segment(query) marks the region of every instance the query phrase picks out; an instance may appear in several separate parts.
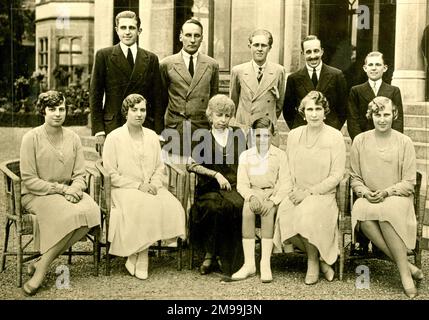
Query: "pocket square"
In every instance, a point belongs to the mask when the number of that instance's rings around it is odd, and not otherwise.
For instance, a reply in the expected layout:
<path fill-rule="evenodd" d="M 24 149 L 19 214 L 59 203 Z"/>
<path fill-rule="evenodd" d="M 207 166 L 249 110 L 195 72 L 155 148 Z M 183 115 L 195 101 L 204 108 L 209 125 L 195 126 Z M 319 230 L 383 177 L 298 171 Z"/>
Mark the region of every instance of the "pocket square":
<path fill-rule="evenodd" d="M 280 97 L 279 91 L 277 87 L 278 86 L 275 86 L 271 88 L 270 91 L 276 98 L 278 100 Z"/>

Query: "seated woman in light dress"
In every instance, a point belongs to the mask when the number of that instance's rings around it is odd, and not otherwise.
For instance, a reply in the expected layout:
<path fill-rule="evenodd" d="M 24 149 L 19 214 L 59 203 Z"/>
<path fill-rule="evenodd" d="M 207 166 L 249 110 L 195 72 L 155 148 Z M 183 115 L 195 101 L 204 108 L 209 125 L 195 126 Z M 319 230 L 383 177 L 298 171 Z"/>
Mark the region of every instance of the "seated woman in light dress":
<path fill-rule="evenodd" d="M 251 127 L 251 133 L 254 138 L 256 145 L 242 153 L 239 160 L 237 183 L 237 190 L 244 198 L 242 230 L 243 239 L 242 239 L 244 255 L 244 264 L 240 270 L 232 275 L 232 280 L 242 280 L 254 275 L 256 271 L 255 260 L 255 221 L 256 215 L 260 215 L 261 231 L 261 245 L 260 278 L 263 283 L 268 283 L 272 281 L 272 275 L 270 261 L 273 245 L 274 218 L 279 204 L 282 198 L 277 196 L 279 184 L 279 172 L 281 166 L 287 165 L 287 161 L 285 152 L 271 144 L 274 134 L 274 125 L 268 117 L 263 117 L 254 121 Z"/>
<path fill-rule="evenodd" d="M 121 111 L 126 119 L 126 123 L 113 131 L 106 137 L 103 152 L 103 165 L 111 176 L 112 190 L 112 207 L 109 230 L 110 254 L 124 257 L 128 257 L 125 266 L 130 274 L 140 279 L 147 279 L 149 262 L 148 253 L 149 247 L 160 239 L 171 243 L 177 241 L 178 237 L 185 238 L 185 213 L 181 204 L 164 186 L 166 179 L 165 168 L 161 158 L 161 149 L 158 135 L 153 131 L 142 126 L 146 116 L 146 99 L 138 94 L 131 94 L 124 99 Z"/>
<path fill-rule="evenodd" d="M 397 109 L 390 99 L 382 96 L 373 99 L 368 106 L 367 118 L 373 121 L 375 129 L 360 134 L 355 138 L 350 152 L 351 164 L 351 185 L 358 198 L 352 207 L 352 230 L 358 228 L 381 250 L 397 264 L 405 294 L 412 298 L 418 294 L 413 280 L 423 280 L 423 272 L 407 260 L 407 249 L 414 249 L 416 241 L 416 220 L 413 203 L 413 195 L 416 176 L 416 163 L 414 145 L 409 137 L 391 128 L 393 120 L 397 117 Z"/>
<path fill-rule="evenodd" d="M 203 142 L 194 148 L 192 158 L 187 166 L 188 171 L 195 172 L 199 177 L 196 193 L 195 202 L 191 209 L 191 230 L 190 239 L 194 246 L 201 248 L 205 251 L 205 257 L 199 271 L 203 275 L 210 273 L 217 262 L 225 276 L 223 279 L 229 281 L 232 274 L 239 269 L 243 262 L 243 256 L 241 240 L 241 231 L 243 199 L 236 189 L 237 181 L 238 160 L 241 153 L 246 147 L 246 140 L 243 131 L 239 128 L 230 127 L 229 122 L 235 111 L 235 105 L 231 99 L 219 93 L 210 99 L 206 113 L 208 119 L 211 124 L 211 130 L 203 133 Z M 217 261 L 213 261 L 218 257 Z"/>
<path fill-rule="evenodd" d="M 288 160 L 288 167 L 284 166 L 285 170 L 289 169 L 290 179 L 284 179 L 281 188 L 286 190 L 288 194 L 279 205 L 275 227 L 274 244 L 280 250 L 283 243 L 287 240 L 307 254 L 307 270 L 305 278 L 305 284 L 314 284 L 318 282 L 320 268 L 328 281 L 332 281 L 334 277 L 334 271 L 330 266 L 335 262 L 339 253 L 338 242 L 338 209 L 336 201 L 336 186 L 340 183 L 345 171 L 346 150 L 343 134 L 333 127 L 324 124 L 325 117 L 329 112 L 328 101 L 321 92 L 311 90 L 301 102 L 298 111 L 308 124 L 291 130 L 288 136 L 286 153 Z M 287 177 L 287 172 L 282 174 Z"/>
<path fill-rule="evenodd" d="M 35 236 L 35 246 L 42 255 L 38 261 L 29 265 L 27 272 L 33 277 L 24 284 L 22 289 L 25 295 L 34 295 L 38 291 L 53 260 L 86 235 L 91 228 L 100 224 L 100 212 L 99 208 L 89 195 L 83 192 L 86 188 L 84 154 L 79 136 L 71 130 L 62 127 L 66 117 L 65 97 L 57 91 L 49 91 L 39 95 L 36 108 L 45 118 L 44 124 L 31 130 L 25 134 L 22 140 L 20 152 L 20 169 L 22 181 L 22 206 L 29 212 L 36 215 L 38 224 Z"/>

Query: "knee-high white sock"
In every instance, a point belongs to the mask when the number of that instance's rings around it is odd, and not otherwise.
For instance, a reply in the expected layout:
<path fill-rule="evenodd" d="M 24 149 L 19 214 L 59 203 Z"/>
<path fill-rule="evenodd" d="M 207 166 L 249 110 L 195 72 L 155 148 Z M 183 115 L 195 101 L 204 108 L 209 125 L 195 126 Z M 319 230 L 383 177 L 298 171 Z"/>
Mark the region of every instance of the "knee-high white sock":
<path fill-rule="evenodd" d="M 242 240 L 244 256 L 244 263 L 240 270 L 235 273 L 232 275 L 232 279 L 237 280 L 241 280 L 246 278 L 251 275 L 252 275 L 256 272 L 255 257 L 255 239 L 245 239 L 243 238 Z"/>
<path fill-rule="evenodd" d="M 273 240 L 271 239 L 263 238 L 261 241 L 261 252 L 262 250 L 261 257 L 260 266 L 261 280 L 264 281 L 272 281 L 271 265 L 270 264 L 271 255 L 273 247 Z"/>

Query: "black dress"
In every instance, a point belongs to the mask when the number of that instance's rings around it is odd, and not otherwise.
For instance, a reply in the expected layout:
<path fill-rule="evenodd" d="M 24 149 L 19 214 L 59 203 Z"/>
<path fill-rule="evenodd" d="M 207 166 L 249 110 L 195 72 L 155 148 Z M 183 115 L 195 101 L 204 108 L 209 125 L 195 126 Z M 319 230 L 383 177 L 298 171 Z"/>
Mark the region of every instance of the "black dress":
<path fill-rule="evenodd" d="M 210 131 L 204 138 L 204 147 L 200 155 L 200 161 L 194 159 L 198 164 L 222 174 L 229 182 L 231 186 L 231 191 L 221 190 L 216 179 L 208 176 L 199 176 L 196 194 L 195 202 L 191 209 L 191 240 L 194 245 L 221 258 L 222 272 L 226 275 L 230 276 L 240 268 L 243 264 L 242 233 L 242 211 L 244 200 L 236 190 L 237 180 L 238 159 L 242 151 L 246 150 L 246 141 L 245 136 L 241 129 L 230 127 L 227 143 L 225 147 L 219 145 Z"/>

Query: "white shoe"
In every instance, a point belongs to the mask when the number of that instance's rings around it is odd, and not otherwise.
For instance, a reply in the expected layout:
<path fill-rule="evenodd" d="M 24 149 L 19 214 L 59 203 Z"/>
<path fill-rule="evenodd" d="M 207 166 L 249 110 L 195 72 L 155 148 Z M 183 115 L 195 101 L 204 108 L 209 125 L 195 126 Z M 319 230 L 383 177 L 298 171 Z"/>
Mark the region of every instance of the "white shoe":
<path fill-rule="evenodd" d="M 148 278 L 148 266 L 149 262 L 148 251 L 147 249 L 138 254 L 136 265 L 135 276 L 139 279 L 144 280 Z"/>
<path fill-rule="evenodd" d="M 271 269 L 269 265 L 264 265 L 262 262 L 260 265 L 260 276 L 262 283 L 268 283 L 272 282 L 273 278 L 272 279 L 272 274 Z"/>
<path fill-rule="evenodd" d="M 139 269 L 139 267 L 138 263 L 136 267 L 135 277 L 136 277 L 141 280 L 146 280 L 148 277 L 148 270 Z"/>
<path fill-rule="evenodd" d="M 231 276 L 231 279 L 235 281 L 243 280 L 249 277 L 255 276 L 256 274 L 256 268 L 255 266 L 251 267 L 249 267 L 245 265 L 243 265 L 240 270 L 235 273 Z"/>
<path fill-rule="evenodd" d="M 135 254 L 131 254 L 133 255 L 129 256 L 125 264 L 125 266 L 128 272 L 133 276 L 135 275 L 136 267 L 137 255 Z"/>

